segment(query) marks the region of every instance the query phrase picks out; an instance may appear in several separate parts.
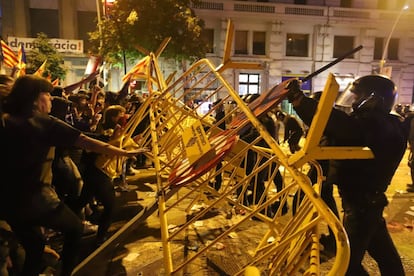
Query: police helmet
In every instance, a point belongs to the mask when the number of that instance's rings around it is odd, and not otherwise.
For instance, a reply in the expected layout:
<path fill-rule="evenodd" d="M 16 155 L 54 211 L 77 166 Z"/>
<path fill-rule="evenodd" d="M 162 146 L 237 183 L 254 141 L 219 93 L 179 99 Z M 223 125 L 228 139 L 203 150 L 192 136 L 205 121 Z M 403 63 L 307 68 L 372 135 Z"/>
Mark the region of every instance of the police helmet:
<path fill-rule="evenodd" d="M 320 99 L 322 95 L 322 91 L 315 91 L 317 92 L 313 92 L 310 96 L 310 98 L 312 98 L 317 101 L 320 101 Z"/>
<path fill-rule="evenodd" d="M 393 106 L 396 94 L 395 85 L 390 79 L 385 76 L 381 75 L 366 75 L 354 81 L 350 90 L 352 93 L 356 95 L 356 99 L 353 105 L 354 111 L 363 107 L 371 109 L 380 109 L 386 112 L 390 112 Z"/>

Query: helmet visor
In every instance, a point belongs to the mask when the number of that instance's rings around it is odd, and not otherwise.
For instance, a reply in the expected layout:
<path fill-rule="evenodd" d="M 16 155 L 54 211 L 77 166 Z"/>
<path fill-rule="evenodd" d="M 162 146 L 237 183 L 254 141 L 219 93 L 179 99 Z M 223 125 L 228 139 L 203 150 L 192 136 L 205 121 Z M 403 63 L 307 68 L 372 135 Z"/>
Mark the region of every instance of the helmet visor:
<path fill-rule="evenodd" d="M 335 102 L 335 105 L 341 107 L 346 108 L 350 108 L 352 107 L 352 103 L 356 100 L 356 94 L 352 91 L 354 91 L 354 87 L 353 83 L 350 83 L 345 89 L 342 93 L 339 94 Z"/>

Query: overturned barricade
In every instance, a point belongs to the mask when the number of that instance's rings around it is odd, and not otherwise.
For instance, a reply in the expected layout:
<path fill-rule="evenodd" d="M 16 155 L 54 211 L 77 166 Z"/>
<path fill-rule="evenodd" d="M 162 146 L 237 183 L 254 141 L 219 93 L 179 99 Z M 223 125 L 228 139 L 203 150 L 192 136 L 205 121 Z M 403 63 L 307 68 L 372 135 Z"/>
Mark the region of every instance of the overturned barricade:
<path fill-rule="evenodd" d="M 162 248 L 162 266 L 155 267 L 152 275 L 177 275 L 205 273 L 210 270 L 222 275 L 296 275 L 319 275 L 321 263 L 319 237 L 330 229 L 336 237 L 336 254 L 328 269 L 330 275 L 344 275 L 350 254 L 347 236 L 338 218 L 333 214 L 320 197 L 319 192 L 324 173 L 316 160 L 332 159 L 369 158 L 373 156 L 369 150 L 360 148 L 321 147 L 319 143 L 325 126 L 338 91 L 338 86 L 333 75 L 329 75 L 314 119 L 302 148 L 293 155 L 278 144 L 276 140 L 266 129 L 261 119 L 285 98 L 285 87 L 275 86 L 250 102 L 243 100 L 222 76 L 223 70 L 240 66 L 260 66 L 252 64 L 236 64 L 225 58 L 220 66 L 216 67 L 207 59 L 198 60 L 180 76 L 173 81 L 163 76 L 158 63 L 159 51 L 147 56 L 145 74 L 150 94 L 129 123 L 119 143 L 121 147 L 127 145 L 137 124 L 145 117 L 150 117 L 150 125 L 141 135 L 140 145 L 152 148 L 148 155 L 155 167 L 157 191 L 153 203 L 147 206 L 77 267 L 74 275 L 87 275 L 99 256 L 110 255 L 120 243 L 126 243 L 126 235 L 129 241 L 136 226 L 158 211 Z M 186 102 L 194 100 L 205 94 L 204 101 L 215 102 L 208 111 L 202 114 L 196 111 L 200 104 L 189 107 Z M 186 213 L 185 221 L 171 229 L 171 217 L 178 208 Z M 101 165 L 109 170 L 115 170 L 120 163 L 116 160 L 108 160 Z M 213 116 L 220 106 L 225 106 L 225 116 L 216 122 Z M 318 176 L 314 184 L 306 174 L 311 167 L 316 168 Z M 252 139 L 248 138 L 251 132 L 257 133 Z M 220 188 L 214 185 L 220 180 Z"/>

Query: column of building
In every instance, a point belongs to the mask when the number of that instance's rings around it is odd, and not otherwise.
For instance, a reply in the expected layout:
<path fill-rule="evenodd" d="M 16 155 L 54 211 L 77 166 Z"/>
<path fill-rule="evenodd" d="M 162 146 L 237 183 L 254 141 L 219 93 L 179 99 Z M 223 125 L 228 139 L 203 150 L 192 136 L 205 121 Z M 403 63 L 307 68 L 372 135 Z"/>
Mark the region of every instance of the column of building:
<path fill-rule="evenodd" d="M 269 42 L 268 53 L 270 60 L 268 67 L 269 73 L 269 81 L 268 85 L 270 87 L 281 81 L 281 77 L 283 72 L 283 62 L 282 62 L 284 54 L 283 53 L 284 45 L 284 41 L 282 29 L 283 23 L 280 21 L 276 21 L 271 23 Z"/>

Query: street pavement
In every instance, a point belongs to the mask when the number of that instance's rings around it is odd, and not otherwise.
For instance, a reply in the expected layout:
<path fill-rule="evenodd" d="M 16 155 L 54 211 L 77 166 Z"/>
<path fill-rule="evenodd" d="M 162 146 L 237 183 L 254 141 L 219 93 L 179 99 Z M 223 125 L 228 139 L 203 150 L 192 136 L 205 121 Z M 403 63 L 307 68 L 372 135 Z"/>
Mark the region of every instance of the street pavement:
<path fill-rule="evenodd" d="M 118 256 L 115 260 L 98 261 L 102 265 L 92 267 L 94 275 L 100 275 L 99 270 L 105 271 L 105 275 L 160 275 L 154 274 L 154 269 L 158 269 L 163 266 L 162 257 L 162 248 L 159 225 L 159 218 L 156 211 L 143 224 L 139 226 L 128 237 L 124 237 L 130 245 L 128 251 L 136 253 L 124 255 L 115 252 L 112 256 Z M 414 250 L 413 246 L 414 230 L 414 193 L 406 192 L 407 184 L 411 182 L 410 170 L 407 164 L 408 149 L 387 191 L 387 196 L 390 204 L 386 207 L 384 215 L 386 219 L 388 228 L 399 252 L 407 275 L 414 276 Z M 131 189 L 128 193 L 117 190 L 118 210 L 115 221 L 111 227 L 111 231 L 115 232 L 123 226 L 127 221 L 144 208 L 155 201 L 156 197 L 155 172 L 153 168 L 136 170 L 136 174 L 127 178 Z M 364 265 L 371 275 L 380 275 L 375 262 L 367 255 L 364 260 Z M 185 223 L 185 212 L 176 211 L 174 224 Z M 335 196 L 339 207 L 341 202 L 335 189 Z M 205 271 L 201 275 L 216 275 L 211 272 Z M 321 276 L 327 272 L 322 264 Z M 107 263 L 108 267 L 102 266 L 103 261 Z M 89 254 L 90 250 L 83 253 Z"/>
<path fill-rule="evenodd" d="M 387 191 L 387 196 L 390 202 L 385 211 L 385 216 L 388 228 L 399 252 L 405 268 L 406 275 L 414 275 L 414 250 L 413 246 L 414 236 L 414 193 L 409 193 L 406 191 L 407 185 L 412 183 L 410 172 L 410 168 L 408 166 L 408 158 L 409 152 L 408 149 Z"/>

